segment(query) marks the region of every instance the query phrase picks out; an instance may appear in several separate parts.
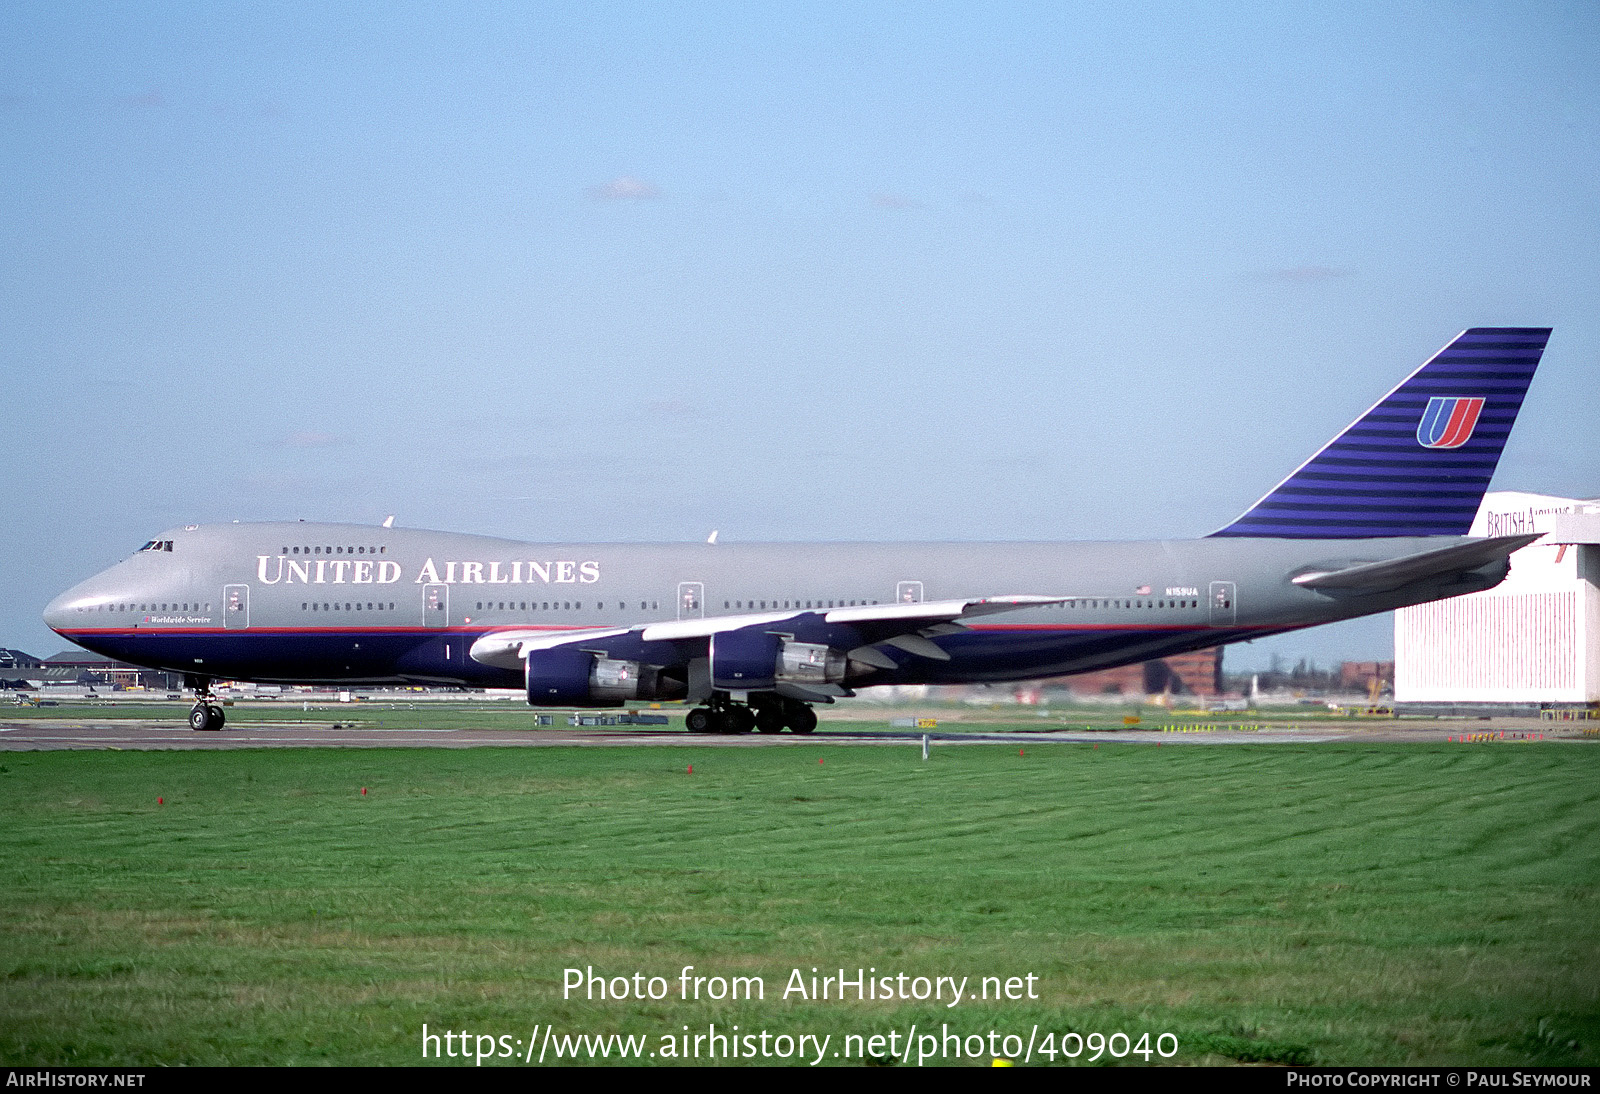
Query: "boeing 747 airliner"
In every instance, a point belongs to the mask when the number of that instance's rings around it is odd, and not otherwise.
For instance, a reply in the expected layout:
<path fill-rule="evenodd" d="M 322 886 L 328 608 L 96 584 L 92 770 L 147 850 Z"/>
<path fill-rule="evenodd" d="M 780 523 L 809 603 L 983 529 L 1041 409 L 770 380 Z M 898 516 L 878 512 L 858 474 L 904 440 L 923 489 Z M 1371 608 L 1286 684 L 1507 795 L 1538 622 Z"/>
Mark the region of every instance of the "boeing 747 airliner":
<path fill-rule="evenodd" d="M 1105 668 L 1374 613 L 1493 587 L 1509 572 L 1508 555 L 1537 536 L 1465 537 L 1548 340 L 1548 328 L 1476 328 L 1466 330 L 1231 524 L 1199 540 L 1108 543 L 533 544 L 478 536 L 346 524 L 278 523 L 191 525 L 166 530 L 127 559 L 53 599 L 43 615 L 50 628 L 83 647 L 138 665 L 183 673 L 197 697 L 189 722 L 197 730 L 220 728 L 224 716 L 209 692 L 217 678 L 287 684 L 432 684 L 525 689 L 529 704 L 560 707 L 618 706 L 630 700 L 687 700 L 689 729 L 701 732 L 811 732 L 814 706 L 871 686 L 1018 681 Z"/>

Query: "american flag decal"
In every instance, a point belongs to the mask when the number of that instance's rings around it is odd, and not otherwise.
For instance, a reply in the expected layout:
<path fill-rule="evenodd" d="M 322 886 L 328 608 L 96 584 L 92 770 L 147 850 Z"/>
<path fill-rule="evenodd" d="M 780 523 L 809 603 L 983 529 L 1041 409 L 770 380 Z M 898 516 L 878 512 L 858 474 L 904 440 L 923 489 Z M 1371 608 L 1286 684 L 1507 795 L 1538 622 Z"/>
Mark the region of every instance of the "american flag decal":
<path fill-rule="evenodd" d="M 1453 449 L 1465 444 L 1471 437 L 1485 402 L 1483 397 L 1445 397 L 1435 396 L 1430 398 L 1417 428 L 1417 440 L 1422 447 L 1434 449 Z"/>

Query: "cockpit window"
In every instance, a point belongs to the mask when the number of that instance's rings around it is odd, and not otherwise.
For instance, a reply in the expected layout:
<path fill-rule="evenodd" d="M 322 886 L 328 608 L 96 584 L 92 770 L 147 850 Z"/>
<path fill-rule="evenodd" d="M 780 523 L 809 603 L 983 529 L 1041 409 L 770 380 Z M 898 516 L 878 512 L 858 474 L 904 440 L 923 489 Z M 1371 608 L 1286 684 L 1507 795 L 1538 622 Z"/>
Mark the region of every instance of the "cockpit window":
<path fill-rule="evenodd" d="M 173 541 L 169 540 L 153 540 L 148 542 L 138 550 L 142 551 L 159 551 L 172 552 L 173 548 Z"/>

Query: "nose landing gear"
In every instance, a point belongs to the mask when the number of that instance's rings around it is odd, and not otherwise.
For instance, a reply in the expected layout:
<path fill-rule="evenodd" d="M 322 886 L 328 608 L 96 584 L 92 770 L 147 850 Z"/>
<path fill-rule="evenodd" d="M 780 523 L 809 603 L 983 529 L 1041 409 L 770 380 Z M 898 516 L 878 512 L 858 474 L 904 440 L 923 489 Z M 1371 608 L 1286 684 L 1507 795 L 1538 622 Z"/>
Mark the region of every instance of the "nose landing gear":
<path fill-rule="evenodd" d="M 225 721 L 225 715 L 219 706 L 197 703 L 190 713 L 188 719 L 191 729 L 198 731 L 211 731 L 220 730 Z"/>

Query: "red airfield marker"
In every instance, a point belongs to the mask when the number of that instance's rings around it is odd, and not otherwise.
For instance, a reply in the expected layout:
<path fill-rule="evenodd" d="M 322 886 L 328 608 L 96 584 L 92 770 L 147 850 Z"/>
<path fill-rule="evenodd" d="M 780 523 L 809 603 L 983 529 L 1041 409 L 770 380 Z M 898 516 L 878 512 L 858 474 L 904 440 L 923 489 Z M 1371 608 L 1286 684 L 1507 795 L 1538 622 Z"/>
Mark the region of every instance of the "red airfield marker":
<path fill-rule="evenodd" d="M 366 796 L 368 792 L 366 787 L 362 787 L 360 792 L 362 796 Z"/>
<path fill-rule="evenodd" d="M 692 775 L 693 771 L 693 767 L 692 763 L 687 766 L 687 773 Z"/>
<path fill-rule="evenodd" d="M 158 805 L 164 804 L 164 798 L 160 797 L 158 797 L 157 802 L 158 800 Z"/>

